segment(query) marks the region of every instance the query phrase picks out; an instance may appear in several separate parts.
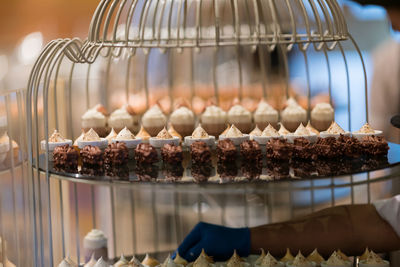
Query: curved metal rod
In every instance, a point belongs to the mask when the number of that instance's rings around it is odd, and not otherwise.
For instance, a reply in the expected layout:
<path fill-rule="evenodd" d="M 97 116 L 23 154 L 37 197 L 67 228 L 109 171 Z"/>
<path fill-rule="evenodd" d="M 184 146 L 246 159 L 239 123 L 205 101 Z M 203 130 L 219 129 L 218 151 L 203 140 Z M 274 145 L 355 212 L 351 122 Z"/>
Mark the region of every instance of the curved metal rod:
<path fill-rule="evenodd" d="M 111 5 L 109 9 L 106 17 L 104 22 L 103 29 L 103 40 L 107 40 L 107 35 L 111 20 L 114 14 L 114 10 L 115 10 L 120 0 L 114 0 Z"/>
<path fill-rule="evenodd" d="M 118 27 L 122 12 L 126 4 L 127 0 L 122 0 L 122 2 L 121 2 L 117 12 L 116 15 L 112 32 L 112 40 L 113 42 L 117 42 L 117 33 Z M 130 29 L 125 28 L 125 32 L 126 31 Z"/>

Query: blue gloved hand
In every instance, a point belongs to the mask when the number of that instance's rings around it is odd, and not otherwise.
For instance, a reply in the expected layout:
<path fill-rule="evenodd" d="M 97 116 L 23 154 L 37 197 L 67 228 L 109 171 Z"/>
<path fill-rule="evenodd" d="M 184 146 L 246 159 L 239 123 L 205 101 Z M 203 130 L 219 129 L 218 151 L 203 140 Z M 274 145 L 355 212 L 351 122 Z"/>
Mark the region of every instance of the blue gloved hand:
<path fill-rule="evenodd" d="M 186 237 L 177 250 L 181 256 L 190 262 L 194 261 L 199 255 L 202 249 L 210 256 L 212 256 L 215 261 L 223 261 L 228 259 L 232 256 L 235 249 L 239 255 L 244 257 L 249 255 L 251 246 L 250 239 L 250 232 L 249 228 L 230 228 L 217 225 L 199 222 Z M 172 258 L 175 258 L 175 252 Z"/>

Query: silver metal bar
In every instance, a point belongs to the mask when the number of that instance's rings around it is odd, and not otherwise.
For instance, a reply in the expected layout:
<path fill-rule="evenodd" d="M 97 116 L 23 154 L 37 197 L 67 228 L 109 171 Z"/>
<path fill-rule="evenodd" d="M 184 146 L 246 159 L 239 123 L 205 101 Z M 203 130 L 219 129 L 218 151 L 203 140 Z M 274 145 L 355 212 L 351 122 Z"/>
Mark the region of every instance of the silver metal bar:
<path fill-rule="evenodd" d="M 97 229 L 96 218 L 96 202 L 95 193 L 95 189 L 93 185 L 90 186 L 91 194 L 91 201 L 92 217 L 92 221 L 93 229 Z"/>
<path fill-rule="evenodd" d="M 134 190 L 132 187 L 129 191 L 131 208 L 132 229 L 133 250 L 133 255 L 137 254 L 138 252 L 137 247 L 136 228 L 136 222 L 135 209 Z"/>
<path fill-rule="evenodd" d="M 80 245 L 79 222 L 79 213 L 78 200 L 77 187 L 77 183 L 73 183 L 74 202 L 75 216 L 75 226 L 76 244 L 77 262 L 78 263 L 80 263 Z"/>
<path fill-rule="evenodd" d="M 113 246 L 114 258 L 117 254 L 117 243 L 116 238 L 117 238 L 116 234 L 115 217 L 115 208 L 116 210 L 115 203 L 115 198 L 114 187 L 112 186 L 110 186 L 110 190 L 111 208 L 111 220 L 112 228 L 113 242 Z"/>

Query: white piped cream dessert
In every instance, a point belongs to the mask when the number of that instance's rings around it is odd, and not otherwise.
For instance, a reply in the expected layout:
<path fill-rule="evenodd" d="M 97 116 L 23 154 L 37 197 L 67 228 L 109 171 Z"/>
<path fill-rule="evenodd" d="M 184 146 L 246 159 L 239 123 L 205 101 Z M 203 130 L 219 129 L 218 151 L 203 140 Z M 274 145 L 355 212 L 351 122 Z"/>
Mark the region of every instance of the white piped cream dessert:
<path fill-rule="evenodd" d="M 313 133 L 310 131 L 301 123 L 294 133 L 290 134 L 289 134 L 285 136 L 289 142 L 293 143 L 296 138 L 305 138 L 311 142 L 316 142 L 316 141 L 318 137 L 315 133 Z"/>
<path fill-rule="evenodd" d="M 95 267 L 109 267 L 108 263 L 101 257 L 99 259 L 94 266 Z"/>
<path fill-rule="evenodd" d="M 325 261 L 325 259 L 319 254 L 317 249 L 315 249 L 307 256 L 307 260 L 311 261 L 316 263 L 316 266 L 321 266 L 321 263 Z"/>
<path fill-rule="evenodd" d="M 170 122 L 168 130 L 168 132 L 172 135 L 170 136 L 177 137 L 181 140 L 182 140 L 182 137 L 180 133 L 179 134 Z"/>
<path fill-rule="evenodd" d="M 270 124 L 262 131 L 261 136 L 254 136 L 253 139 L 259 143 L 261 145 L 265 145 L 270 139 L 275 138 L 281 138 L 281 136 L 271 124 Z"/>
<path fill-rule="evenodd" d="M 226 133 L 225 135 L 220 135 L 219 139 L 221 140 L 225 139 L 229 139 L 233 141 L 233 143 L 237 146 L 239 145 L 246 140 L 249 140 L 249 136 L 248 134 L 244 134 L 234 125 L 232 125 Z"/>
<path fill-rule="evenodd" d="M 262 259 L 261 264 L 258 265 L 261 267 L 282 267 L 285 265 L 281 262 L 280 262 L 277 260 L 268 252 L 266 256 Z"/>
<path fill-rule="evenodd" d="M 115 129 L 118 132 L 122 130 L 122 129 L 126 127 L 131 131 L 136 133 L 139 129 L 139 122 L 140 116 L 136 115 L 132 107 L 128 105 L 125 105 L 118 109 L 117 109 L 111 113 L 108 119 L 108 126 Z"/>
<path fill-rule="evenodd" d="M 177 146 L 179 145 L 180 141 L 179 137 L 175 137 L 170 134 L 165 127 L 156 135 L 158 136 L 154 137 L 151 137 L 149 141 L 149 143 L 153 146 L 157 148 L 161 148 L 162 147 L 166 144 L 173 144 Z"/>
<path fill-rule="evenodd" d="M 244 262 L 241 258 L 236 252 L 236 250 L 235 249 L 234 253 L 228 261 L 227 260 L 226 267 L 241 267 L 248 266 L 249 264 Z"/>
<path fill-rule="evenodd" d="M 345 267 L 350 266 L 350 263 L 346 261 L 335 251 L 331 254 L 331 255 L 326 262 L 322 262 L 321 265 L 322 266 L 328 266 L 341 267 Z"/>
<path fill-rule="evenodd" d="M 313 109 L 311 112 L 311 121 L 315 128 L 320 131 L 324 131 L 328 129 L 328 128 L 334 120 L 334 110 L 330 104 L 328 103 L 318 103 Z"/>
<path fill-rule="evenodd" d="M 187 261 L 182 257 L 178 254 L 180 253 L 178 251 L 174 260 L 175 263 L 178 264 L 185 266 L 188 265 L 188 261 Z"/>
<path fill-rule="evenodd" d="M 378 255 L 371 250 L 370 252 L 369 250 L 368 256 L 365 260 L 361 260 L 359 264 L 360 267 L 389 267 L 390 265 L 390 263 L 388 261 L 384 260 Z"/>
<path fill-rule="evenodd" d="M 105 137 L 107 140 L 109 144 L 111 144 L 113 139 L 115 139 L 117 136 L 117 132 L 113 129 L 115 128 L 112 128 L 109 134 Z"/>
<path fill-rule="evenodd" d="M 82 128 L 83 128 L 85 132 L 92 128 L 93 129 L 102 137 L 106 136 L 108 131 L 107 128 L 107 112 L 104 107 L 100 104 L 99 104 L 88 110 L 82 115 L 81 120 Z"/>
<path fill-rule="evenodd" d="M 105 138 L 100 138 L 100 136 L 92 128 L 84 134 L 82 138 L 82 140 L 78 141 L 78 147 L 81 149 L 87 145 L 96 146 L 102 149 L 106 148 L 108 144 L 108 140 Z"/>
<path fill-rule="evenodd" d="M 94 255 L 93 253 L 90 259 L 84 266 L 85 267 L 94 267 L 96 263 L 96 261 L 94 257 Z"/>
<path fill-rule="evenodd" d="M 262 132 L 259 128 L 257 124 L 254 129 L 251 131 L 249 135 L 250 135 L 250 139 L 251 138 L 254 136 L 261 136 Z"/>
<path fill-rule="evenodd" d="M 294 99 L 291 101 L 288 100 L 288 104 L 286 108 L 281 112 L 281 122 L 289 131 L 293 132 L 297 129 L 300 124 L 301 123 L 306 124 L 307 122 L 307 113 L 305 109 L 303 109 Z"/>
<path fill-rule="evenodd" d="M 193 132 L 191 136 L 186 136 L 185 138 L 185 142 L 187 146 L 189 146 L 194 142 L 198 141 L 202 141 L 206 143 L 209 146 L 214 146 L 215 144 L 215 138 L 214 136 L 210 136 L 202 126 L 200 123 Z"/>
<path fill-rule="evenodd" d="M 254 121 L 255 124 L 259 125 L 261 129 L 266 128 L 268 124 L 272 124 L 275 127 L 277 127 L 278 119 L 278 111 L 276 110 L 265 101 L 261 100 L 258 105 L 258 106 L 253 115 Z"/>
<path fill-rule="evenodd" d="M 324 138 L 329 137 L 333 137 L 337 138 L 341 135 L 350 135 L 350 133 L 342 129 L 336 122 L 332 122 L 332 123 L 328 129 L 326 131 L 320 132 L 320 137 Z"/>
<path fill-rule="evenodd" d="M 314 133 L 319 136 L 320 132 L 312 126 L 311 122 L 309 120 L 308 123 L 306 127 L 310 132 Z"/>
<path fill-rule="evenodd" d="M 194 129 L 195 123 L 195 116 L 193 112 L 193 111 L 186 107 L 182 106 L 174 111 L 170 116 L 170 122 L 177 131 L 178 132 L 184 136 L 187 136 L 191 134 Z"/>
<path fill-rule="evenodd" d="M 294 260 L 294 257 L 291 252 L 289 248 L 288 249 L 287 247 L 286 252 L 283 258 L 282 257 L 280 261 L 286 263 Z"/>
<path fill-rule="evenodd" d="M 281 136 L 283 136 L 291 134 L 290 131 L 287 130 L 283 124 L 280 124 L 280 128 L 278 132 Z"/>
<path fill-rule="evenodd" d="M 296 256 L 293 261 L 287 262 L 287 266 L 290 267 L 314 267 L 315 265 L 316 264 L 308 260 L 304 257 L 300 251 L 299 251 L 297 255 Z"/>
<path fill-rule="evenodd" d="M 219 107 L 212 105 L 213 106 L 208 106 L 204 112 L 201 116 L 201 122 L 203 126 L 203 127 L 210 135 L 217 136 L 221 134 L 224 130 L 226 126 L 227 120 L 227 116 L 226 112 Z"/>
<path fill-rule="evenodd" d="M 261 250 L 261 253 L 259 257 L 255 260 L 254 265 L 260 265 L 263 259 L 266 255 L 266 254 L 263 248 L 259 249 Z"/>
<path fill-rule="evenodd" d="M 126 126 L 125 128 L 121 130 L 118 134 L 112 141 L 113 143 L 118 142 L 124 142 L 128 149 L 136 148 L 137 145 L 141 143 L 141 139 L 140 138 L 136 138 L 132 133 Z"/>
<path fill-rule="evenodd" d="M 371 127 L 368 123 L 365 123 L 359 130 L 352 133 L 353 136 L 358 139 L 361 140 L 365 137 L 368 136 L 380 136 L 384 133 L 382 131 L 376 130 Z"/>
<path fill-rule="evenodd" d="M 145 258 L 143 259 L 142 264 L 148 267 L 154 267 L 160 265 L 160 262 L 159 262 L 154 258 L 150 256 L 148 255 L 150 254 L 146 254 Z"/>
<path fill-rule="evenodd" d="M 107 239 L 103 232 L 100 230 L 96 229 L 92 229 L 84 238 L 83 243 L 83 245 L 85 253 L 85 261 L 88 262 L 93 255 L 95 259 L 99 259 L 101 257 L 102 257 L 107 260 L 108 258 Z"/>
<path fill-rule="evenodd" d="M 154 105 L 154 106 L 144 113 L 143 117 L 142 118 L 142 125 L 151 136 L 155 136 L 166 126 L 167 120 L 166 116 L 164 114 L 161 110 L 158 105 Z"/>
<path fill-rule="evenodd" d="M 151 136 L 144 128 L 142 125 L 139 131 L 136 136 L 137 138 L 141 138 L 143 143 L 148 143 Z"/>
<path fill-rule="evenodd" d="M 228 112 L 228 122 L 231 124 L 235 124 L 238 129 L 240 129 L 240 131 L 244 133 L 248 133 L 251 131 L 252 121 L 252 116 L 251 112 L 244 108 L 243 106 L 239 105 L 233 105 Z"/>
<path fill-rule="evenodd" d="M 120 259 L 112 266 L 115 267 L 128 267 L 129 265 L 129 263 L 126 258 L 122 255 L 121 255 Z"/>
<path fill-rule="evenodd" d="M 79 267 L 77 266 L 79 265 L 74 262 L 68 257 L 64 259 L 58 266 L 59 267 Z"/>
<path fill-rule="evenodd" d="M 214 267 L 215 265 L 213 263 L 212 259 L 205 253 L 204 248 L 201 253 L 197 259 L 194 262 L 192 266 L 195 267 Z"/>
<path fill-rule="evenodd" d="M 56 147 L 59 146 L 67 145 L 72 146 L 72 140 L 68 139 L 66 139 L 56 130 L 54 130 L 53 134 L 49 137 L 48 142 L 48 148 L 50 153 L 53 152 Z M 44 151 L 46 151 L 46 140 L 42 140 L 41 143 L 41 149 Z M 8 149 L 6 149 L 8 152 L 9 148 L 9 143 L 6 143 L 5 146 L 7 146 Z"/>
<path fill-rule="evenodd" d="M 83 140 L 83 137 L 85 133 L 85 132 L 82 128 L 82 132 L 81 135 L 77 137 L 77 140 L 76 138 L 73 144 L 74 147 L 78 148 L 78 142 Z"/>

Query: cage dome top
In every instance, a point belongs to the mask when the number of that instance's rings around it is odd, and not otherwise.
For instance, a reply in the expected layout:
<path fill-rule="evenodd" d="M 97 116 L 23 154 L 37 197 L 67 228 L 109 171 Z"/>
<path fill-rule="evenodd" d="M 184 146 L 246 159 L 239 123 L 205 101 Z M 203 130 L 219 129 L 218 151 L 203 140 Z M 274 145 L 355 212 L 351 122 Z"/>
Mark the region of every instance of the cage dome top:
<path fill-rule="evenodd" d="M 348 35 L 347 26 L 339 5 L 336 0 L 209 0 L 102 0 L 96 9 L 90 25 L 88 42 L 105 46 L 130 47 L 157 47 L 161 48 L 186 47 L 203 47 L 241 45 L 255 45 L 264 44 L 268 45 L 324 42 L 333 42 L 347 39 Z"/>

